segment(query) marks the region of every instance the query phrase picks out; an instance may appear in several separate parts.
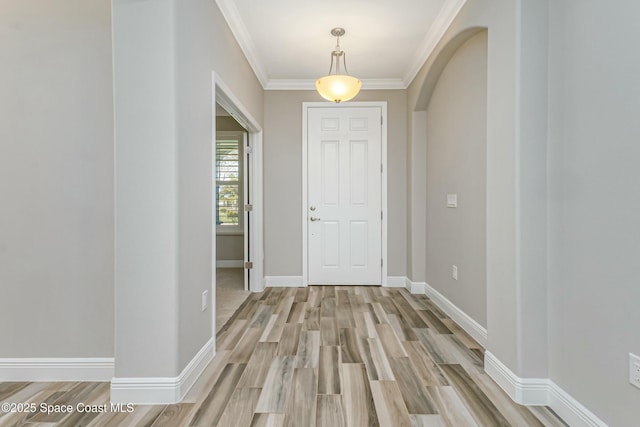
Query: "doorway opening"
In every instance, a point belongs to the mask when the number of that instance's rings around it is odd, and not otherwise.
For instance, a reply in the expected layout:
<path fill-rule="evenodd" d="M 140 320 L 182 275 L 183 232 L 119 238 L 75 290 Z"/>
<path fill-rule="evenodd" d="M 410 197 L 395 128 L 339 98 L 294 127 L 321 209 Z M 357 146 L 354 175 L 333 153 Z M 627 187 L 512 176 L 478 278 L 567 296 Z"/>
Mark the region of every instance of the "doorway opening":
<path fill-rule="evenodd" d="M 213 284 L 213 332 L 217 333 L 250 293 L 263 290 L 262 178 L 262 130 L 255 120 L 218 76 L 213 73 L 213 95 L 215 116 L 213 122 L 213 204 L 212 208 L 213 236 Z"/>
<path fill-rule="evenodd" d="M 216 249 L 216 295 L 218 303 L 216 316 L 218 329 L 229 319 L 235 310 L 249 294 L 250 282 L 249 270 L 245 268 L 245 262 L 251 259 L 249 240 L 250 217 L 247 206 L 251 206 L 249 186 L 250 182 L 247 175 L 251 160 L 248 152 L 248 131 L 229 114 L 220 104 L 216 102 L 216 142 L 214 154 L 216 171 L 214 213 L 215 219 Z"/>

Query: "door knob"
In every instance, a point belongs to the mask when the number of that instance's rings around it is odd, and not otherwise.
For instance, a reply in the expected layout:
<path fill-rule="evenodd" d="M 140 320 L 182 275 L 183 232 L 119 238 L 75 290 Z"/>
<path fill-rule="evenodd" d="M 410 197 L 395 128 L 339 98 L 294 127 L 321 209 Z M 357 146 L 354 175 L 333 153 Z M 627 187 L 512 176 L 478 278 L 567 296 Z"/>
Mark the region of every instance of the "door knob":
<path fill-rule="evenodd" d="M 320 219 L 321 218 L 314 217 L 310 217 L 310 220 L 316 222 L 314 221 L 319 221 Z"/>

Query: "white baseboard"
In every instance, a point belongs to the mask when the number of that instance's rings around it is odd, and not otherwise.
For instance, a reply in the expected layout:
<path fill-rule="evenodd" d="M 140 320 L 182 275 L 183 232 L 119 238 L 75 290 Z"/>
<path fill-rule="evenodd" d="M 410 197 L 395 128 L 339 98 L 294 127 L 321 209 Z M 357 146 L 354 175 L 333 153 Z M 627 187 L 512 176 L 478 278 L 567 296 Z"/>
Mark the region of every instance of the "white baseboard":
<path fill-rule="evenodd" d="M 68 382 L 85 381 L 100 382 L 109 381 L 114 372 L 114 358 L 1 358 L 0 363 L 0 382 L 36 382 L 63 381 Z"/>
<path fill-rule="evenodd" d="M 145 378 L 112 378 L 111 383 L 111 403 L 119 403 L 145 404 L 149 405 L 177 403 L 181 401 L 212 359 L 214 355 L 213 338 L 206 343 L 177 377 Z"/>
<path fill-rule="evenodd" d="M 303 276 L 265 276 L 264 279 L 266 287 L 304 287 Z M 394 287 L 409 288 L 407 284 L 409 280 L 403 276 L 388 276 L 385 287 Z"/>
<path fill-rule="evenodd" d="M 436 290 L 426 283 L 423 283 L 425 290 L 425 294 L 441 309 L 449 316 L 468 333 L 479 343 L 486 348 L 487 344 L 487 329 L 478 323 L 463 311 Z"/>
<path fill-rule="evenodd" d="M 403 276 L 388 276 L 387 279 L 386 283 L 386 287 L 403 288 L 407 287 L 407 278 Z"/>
<path fill-rule="evenodd" d="M 303 276 L 265 276 L 265 287 L 303 287 Z"/>
<path fill-rule="evenodd" d="M 412 282 L 408 280 L 407 281 L 407 288 L 411 294 L 425 294 L 426 292 L 427 284 L 424 282 Z"/>
<path fill-rule="evenodd" d="M 219 268 L 243 268 L 244 264 L 244 260 L 217 260 L 216 263 L 216 267 Z"/>
<path fill-rule="evenodd" d="M 569 425 L 573 427 L 607 427 L 607 424 L 601 420 L 580 403 L 552 381 L 549 381 L 549 406 Z"/>
<path fill-rule="evenodd" d="M 549 406 L 569 425 L 573 427 L 608 427 L 605 423 L 552 381 L 546 378 L 521 378 L 516 375 L 490 352 L 485 351 L 485 371 L 515 402 L 524 405 Z"/>
<path fill-rule="evenodd" d="M 529 405 L 544 406 L 549 405 L 548 391 L 549 381 L 547 378 L 521 378 L 517 376 L 490 352 L 485 350 L 485 356 L 484 361 L 486 373 L 517 403 L 524 405 Z"/>
<path fill-rule="evenodd" d="M 410 292 L 416 294 L 424 294 L 425 292 L 426 283 L 422 282 L 413 282 L 405 276 L 388 276 L 386 286 L 389 287 L 393 287 L 406 288 Z"/>

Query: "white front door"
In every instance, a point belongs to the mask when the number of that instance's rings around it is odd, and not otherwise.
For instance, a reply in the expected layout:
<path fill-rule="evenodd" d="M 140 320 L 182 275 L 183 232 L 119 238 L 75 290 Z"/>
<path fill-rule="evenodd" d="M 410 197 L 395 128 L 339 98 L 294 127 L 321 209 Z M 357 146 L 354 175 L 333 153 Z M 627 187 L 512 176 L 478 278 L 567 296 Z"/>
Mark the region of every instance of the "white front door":
<path fill-rule="evenodd" d="M 382 188 L 381 157 L 381 107 L 309 107 L 307 118 L 308 190 L 307 210 L 308 242 L 308 284 L 380 285 L 382 272 L 382 249 L 381 192 Z"/>

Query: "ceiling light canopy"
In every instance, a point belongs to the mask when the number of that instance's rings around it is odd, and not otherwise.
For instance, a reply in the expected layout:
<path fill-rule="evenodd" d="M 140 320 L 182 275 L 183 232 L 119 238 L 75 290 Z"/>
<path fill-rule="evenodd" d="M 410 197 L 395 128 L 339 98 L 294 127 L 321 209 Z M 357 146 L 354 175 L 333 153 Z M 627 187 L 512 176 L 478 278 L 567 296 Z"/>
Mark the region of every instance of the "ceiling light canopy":
<path fill-rule="evenodd" d="M 319 94 L 326 99 L 338 103 L 349 100 L 355 97 L 361 89 L 361 80 L 349 75 L 346 66 L 346 53 L 339 48 L 340 37 L 345 34 L 344 28 L 333 28 L 331 34 L 337 38 L 337 42 L 335 50 L 331 52 L 331 62 L 328 75 L 320 78 L 316 81 L 316 88 Z M 340 59 L 342 59 L 344 74 L 341 74 Z M 335 63 L 335 72 L 331 73 L 334 69 Z"/>

